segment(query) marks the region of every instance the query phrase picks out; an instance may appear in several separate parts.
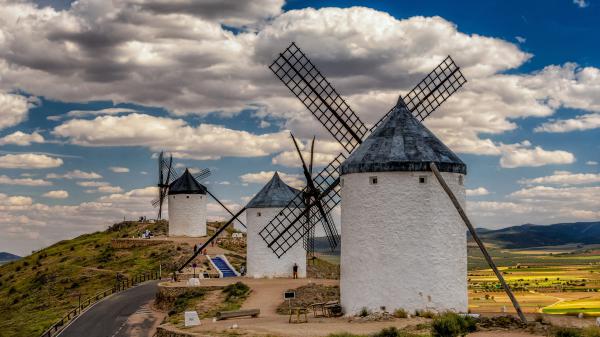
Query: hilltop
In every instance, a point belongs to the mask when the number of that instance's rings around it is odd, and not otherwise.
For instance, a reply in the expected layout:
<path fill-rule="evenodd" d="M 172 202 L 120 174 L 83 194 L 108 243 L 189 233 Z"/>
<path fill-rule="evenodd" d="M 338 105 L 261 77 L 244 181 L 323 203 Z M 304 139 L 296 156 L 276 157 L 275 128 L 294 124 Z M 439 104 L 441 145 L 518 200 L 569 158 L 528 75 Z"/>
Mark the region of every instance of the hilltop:
<path fill-rule="evenodd" d="M 76 306 L 79 294 L 83 300 L 99 291 L 112 287 L 116 274 L 120 273 L 127 277 L 158 269 L 161 263 L 163 274 L 173 269 L 172 264 L 190 254 L 192 247 L 184 243 L 175 244 L 169 241 L 149 246 L 125 248 L 114 248 L 111 244 L 111 239 L 136 237 L 147 228 L 155 234 L 166 234 L 167 222 L 148 223 L 124 222 L 112 226 L 105 231 L 82 235 L 71 240 L 64 240 L 27 256 L 0 266 L 0 333 L 1 337 L 18 336 L 38 336 L 46 328 L 57 321 L 68 311 Z"/>

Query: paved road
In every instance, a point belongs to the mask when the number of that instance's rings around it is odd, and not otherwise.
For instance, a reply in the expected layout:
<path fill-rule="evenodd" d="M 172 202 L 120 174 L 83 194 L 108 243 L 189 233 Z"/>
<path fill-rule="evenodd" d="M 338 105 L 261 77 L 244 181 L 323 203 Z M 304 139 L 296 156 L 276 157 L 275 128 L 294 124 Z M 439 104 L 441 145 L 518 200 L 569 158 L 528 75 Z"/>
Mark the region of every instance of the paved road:
<path fill-rule="evenodd" d="M 154 325 L 156 319 L 150 313 L 147 305 L 154 297 L 156 293 L 158 281 L 150 281 L 122 292 L 116 294 L 98 303 L 79 317 L 58 336 L 63 337 L 127 337 L 131 336 L 132 325 L 135 325 L 136 335 L 143 336 L 148 334 Z M 139 318 L 132 321 L 129 316 Z"/>

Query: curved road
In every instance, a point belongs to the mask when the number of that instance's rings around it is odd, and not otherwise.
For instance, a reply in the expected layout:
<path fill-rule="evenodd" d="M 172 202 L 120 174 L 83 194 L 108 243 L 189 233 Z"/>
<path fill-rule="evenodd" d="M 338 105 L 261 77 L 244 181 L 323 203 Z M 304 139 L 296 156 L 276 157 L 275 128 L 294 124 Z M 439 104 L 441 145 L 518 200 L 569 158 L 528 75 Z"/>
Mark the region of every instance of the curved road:
<path fill-rule="evenodd" d="M 158 281 L 150 281 L 111 296 L 99 302 L 80 316 L 60 334 L 57 336 L 64 337 L 109 337 L 152 336 L 154 328 L 156 325 L 158 318 L 149 307 L 149 303 L 154 299 L 157 289 Z"/>

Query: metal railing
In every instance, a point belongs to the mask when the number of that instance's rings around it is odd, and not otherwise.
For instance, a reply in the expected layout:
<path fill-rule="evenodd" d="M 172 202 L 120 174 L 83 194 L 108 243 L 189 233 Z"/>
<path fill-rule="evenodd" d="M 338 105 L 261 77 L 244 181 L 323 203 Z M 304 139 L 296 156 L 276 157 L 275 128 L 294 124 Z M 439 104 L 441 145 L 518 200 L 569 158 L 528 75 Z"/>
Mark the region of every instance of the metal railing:
<path fill-rule="evenodd" d="M 72 321 L 88 308 L 102 299 L 110 295 L 130 288 L 140 283 L 147 281 L 161 279 L 160 271 L 152 271 L 145 273 L 136 275 L 130 278 L 121 277 L 116 279 L 115 283 L 112 287 L 99 292 L 80 302 L 75 308 L 71 310 L 57 322 L 40 335 L 40 337 L 52 337 L 57 335 L 66 327 L 68 323 Z"/>

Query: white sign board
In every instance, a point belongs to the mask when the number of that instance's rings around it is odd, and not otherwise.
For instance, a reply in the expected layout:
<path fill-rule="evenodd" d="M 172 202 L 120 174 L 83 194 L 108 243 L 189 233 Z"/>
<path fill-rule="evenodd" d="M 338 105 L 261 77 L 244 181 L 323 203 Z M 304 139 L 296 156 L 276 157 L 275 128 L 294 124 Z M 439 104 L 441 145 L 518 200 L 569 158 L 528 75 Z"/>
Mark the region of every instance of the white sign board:
<path fill-rule="evenodd" d="M 196 311 L 185 311 L 185 327 L 201 325 L 200 320 Z"/>

